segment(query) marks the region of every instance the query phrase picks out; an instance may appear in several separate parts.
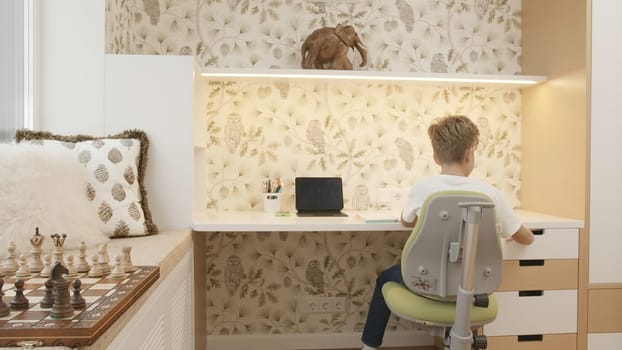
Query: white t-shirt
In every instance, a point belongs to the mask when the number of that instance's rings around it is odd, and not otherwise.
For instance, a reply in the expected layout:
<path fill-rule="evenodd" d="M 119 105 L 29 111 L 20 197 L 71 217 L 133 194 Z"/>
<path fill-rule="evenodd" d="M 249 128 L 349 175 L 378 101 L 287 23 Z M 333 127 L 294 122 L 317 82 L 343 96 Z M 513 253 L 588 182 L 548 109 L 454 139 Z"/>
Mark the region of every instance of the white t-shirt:
<path fill-rule="evenodd" d="M 420 180 L 412 187 L 402 213 L 404 221 L 413 222 L 418 215 L 423 204 L 427 197 L 435 192 L 453 190 L 478 192 L 486 195 L 492 200 L 495 205 L 498 232 L 502 237 L 506 238 L 517 232 L 521 225 L 521 222 L 503 193 L 490 184 L 480 180 L 462 176 L 448 175 L 436 175 Z"/>

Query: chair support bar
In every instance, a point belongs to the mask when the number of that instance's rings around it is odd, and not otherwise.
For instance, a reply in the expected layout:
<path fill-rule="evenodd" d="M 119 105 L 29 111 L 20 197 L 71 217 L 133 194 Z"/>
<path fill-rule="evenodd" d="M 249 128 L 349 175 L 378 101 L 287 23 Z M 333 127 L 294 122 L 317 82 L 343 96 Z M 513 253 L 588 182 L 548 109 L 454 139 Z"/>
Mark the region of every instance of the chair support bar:
<path fill-rule="evenodd" d="M 470 349 L 473 342 L 473 335 L 470 328 L 471 310 L 474 299 L 474 294 L 473 279 L 475 267 L 475 259 L 477 251 L 477 245 L 479 230 L 479 225 L 483 207 L 493 207 L 492 203 L 484 202 L 466 202 L 457 204 L 465 209 L 463 219 L 466 223 L 464 239 L 464 243 L 462 267 L 462 280 L 458 290 L 456 302 L 456 319 L 451 331 L 450 346 L 450 350 L 466 350 Z"/>

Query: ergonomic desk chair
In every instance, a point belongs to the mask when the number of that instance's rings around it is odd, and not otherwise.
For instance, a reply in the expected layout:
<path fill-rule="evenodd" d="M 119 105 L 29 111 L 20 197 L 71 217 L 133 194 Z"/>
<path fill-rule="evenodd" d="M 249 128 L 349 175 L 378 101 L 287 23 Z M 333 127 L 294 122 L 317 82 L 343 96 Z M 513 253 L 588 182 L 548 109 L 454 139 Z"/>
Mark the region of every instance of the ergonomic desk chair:
<path fill-rule="evenodd" d="M 495 223 L 494 205 L 488 197 L 480 193 L 457 191 L 445 191 L 433 194 L 425 201 L 415 226 L 404 247 L 401 259 L 402 275 L 406 286 L 393 282 L 386 283 L 381 290 L 389 308 L 396 316 L 415 322 L 419 328 L 428 329 L 432 335 L 443 337 L 445 349 L 459 350 L 487 348 L 486 336 L 474 336 L 471 330 L 494 320 L 497 313 L 497 305 L 493 296 L 488 296 L 500 285 L 502 270 L 502 255 Z"/>

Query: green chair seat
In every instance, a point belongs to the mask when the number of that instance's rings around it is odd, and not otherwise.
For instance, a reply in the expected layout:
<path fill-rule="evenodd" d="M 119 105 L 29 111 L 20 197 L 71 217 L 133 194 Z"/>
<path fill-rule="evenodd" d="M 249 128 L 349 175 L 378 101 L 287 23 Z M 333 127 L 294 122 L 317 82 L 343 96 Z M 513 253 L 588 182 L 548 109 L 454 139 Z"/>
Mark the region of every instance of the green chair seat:
<path fill-rule="evenodd" d="M 399 283 L 393 282 L 386 282 L 381 289 L 385 300 L 390 310 L 398 316 L 415 322 L 433 325 L 446 325 L 450 326 L 454 323 L 456 308 L 456 304 L 451 302 L 445 302 L 431 299 L 415 294 Z M 487 308 L 473 306 L 471 310 L 471 325 L 475 327 L 488 323 L 495 319 L 498 308 L 494 295 L 490 295 L 490 302 Z"/>

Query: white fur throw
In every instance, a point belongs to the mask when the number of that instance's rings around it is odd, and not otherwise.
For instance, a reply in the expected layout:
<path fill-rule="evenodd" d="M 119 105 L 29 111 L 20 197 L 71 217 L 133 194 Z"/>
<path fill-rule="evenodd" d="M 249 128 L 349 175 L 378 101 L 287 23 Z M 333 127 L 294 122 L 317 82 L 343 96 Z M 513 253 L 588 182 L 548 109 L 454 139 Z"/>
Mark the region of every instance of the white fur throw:
<path fill-rule="evenodd" d="M 93 213 L 92 208 L 85 195 L 86 175 L 80 164 L 73 159 L 73 154 L 60 149 L 23 143 L 24 144 L 0 144 L 0 256 L 7 256 L 7 245 L 12 240 L 18 248 L 18 254 L 30 255 L 30 238 L 35 232 L 35 228 L 39 226 L 39 232 L 45 237 L 42 246 L 44 252 L 51 252 L 53 245 L 49 235 L 67 233 L 67 238 L 64 245 L 65 249 L 76 249 L 83 240 L 90 248 L 108 240 L 107 236 L 103 234 Z"/>

